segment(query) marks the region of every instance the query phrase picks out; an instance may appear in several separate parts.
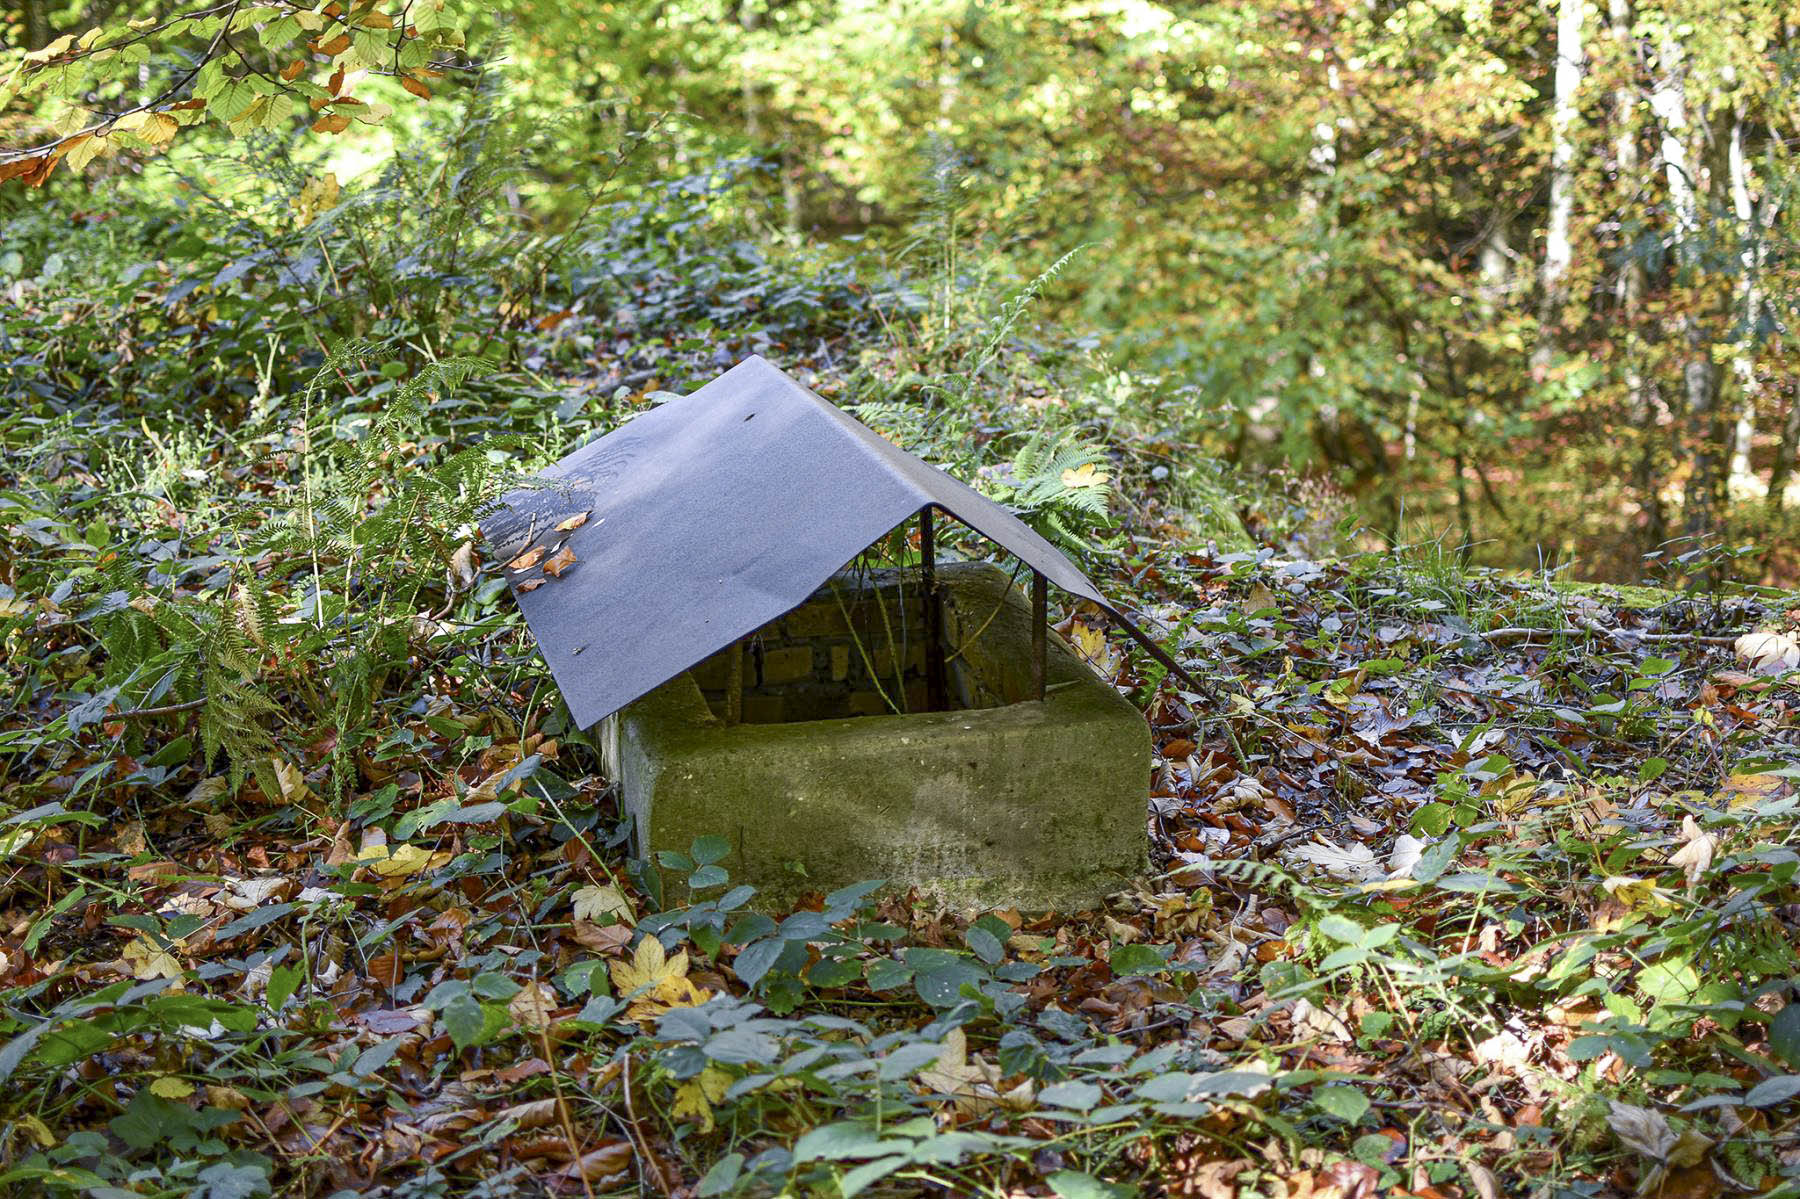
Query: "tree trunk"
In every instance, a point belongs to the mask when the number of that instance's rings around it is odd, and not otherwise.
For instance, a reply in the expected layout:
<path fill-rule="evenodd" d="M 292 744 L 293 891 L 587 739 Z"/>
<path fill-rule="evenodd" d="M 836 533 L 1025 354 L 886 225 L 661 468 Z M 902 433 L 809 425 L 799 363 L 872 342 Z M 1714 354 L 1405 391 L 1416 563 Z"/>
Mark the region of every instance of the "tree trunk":
<path fill-rule="evenodd" d="M 51 40 L 51 28 L 45 8 L 45 0 L 23 0 L 23 27 L 24 49 L 32 51 L 42 48 Z"/>
<path fill-rule="evenodd" d="M 1796 458 L 1800 456 L 1800 390 L 1791 396 L 1780 442 L 1770 473 L 1764 508 L 1771 514 L 1780 513 L 1785 503 L 1787 490 Z"/>
<path fill-rule="evenodd" d="M 1660 464 L 1662 414 L 1643 375 L 1644 343 L 1639 324 L 1646 285 L 1646 269 L 1634 247 L 1626 246 L 1622 265 L 1613 290 L 1623 327 L 1626 410 L 1639 439 L 1633 469 L 1633 484 L 1644 513 L 1643 550 L 1649 553 L 1667 539 L 1667 516 L 1663 502 Z M 1637 114 L 1639 93 L 1636 80 L 1639 59 L 1630 0 L 1609 0 L 1609 26 L 1621 64 L 1622 78 L 1614 93 L 1616 189 L 1622 209 L 1641 188 Z"/>
<path fill-rule="evenodd" d="M 1687 306 L 1677 316 L 1677 328 L 1686 351 L 1681 370 L 1689 457 L 1693 461 L 1683 496 L 1683 531 L 1691 538 L 1706 538 L 1717 530 L 1724 459 L 1718 404 L 1718 373 L 1704 322 Z M 1660 46 L 1658 78 L 1650 101 L 1661 128 L 1661 146 L 1673 220 L 1674 255 L 1683 273 L 1690 275 L 1699 268 L 1699 208 L 1695 169 L 1698 156 L 1690 151 L 1689 138 L 1693 135 L 1686 94 L 1686 61 L 1682 46 L 1671 32 L 1665 32 Z"/>
<path fill-rule="evenodd" d="M 1744 148 L 1745 113 L 1741 101 L 1734 110 L 1728 149 L 1728 174 L 1730 195 L 1740 239 L 1737 297 L 1739 332 L 1734 344 L 1730 366 L 1736 389 L 1736 415 L 1731 432 L 1731 458 L 1728 486 L 1730 496 L 1750 498 L 1757 484 L 1750 457 L 1760 388 L 1753 365 L 1762 305 L 1759 277 L 1763 227 L 1752 198 L 1750 169 Z"/>
<path fill-rule="evenodd" d="M 1550 363 L 1555 347 L 1557 325 L 1566 295 L 1566 276 L 1572 262 L 1571 226 L 1574 198 L 1575 153 L 1572 132 L 1578 116 L 1577 94 L 1583 73 L 1583 29 L 1585 10 L 1583 0 L 1559 0 L 1552 119 L 1552 155 L 1548 220 L 1541 276 L 1540 331 L 1532 365 L 1540 374 Z"/>

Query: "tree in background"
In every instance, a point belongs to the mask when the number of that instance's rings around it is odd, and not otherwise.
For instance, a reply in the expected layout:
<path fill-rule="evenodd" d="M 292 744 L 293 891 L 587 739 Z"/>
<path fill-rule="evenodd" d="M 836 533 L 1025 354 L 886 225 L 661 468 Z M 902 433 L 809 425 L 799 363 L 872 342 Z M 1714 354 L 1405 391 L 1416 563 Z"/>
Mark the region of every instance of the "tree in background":
<path fill-rule="evenodd" d="M 918 244 L 910 218 L 934 196 L 933 167 L 954 162 L 958 251 L 933 260 L 1028 278 L 1078 245 L 1097 245 L 1047 293 L 1072 321 L 1107 330 L 1109 355 L 1183 432 L 1243 466 L 1292 465 L 1337 479 L 1390 537 L 1417 519 L 1498 560 L 1535 561 L 1538 545 L 1623 575 L 1674 530 L 1700 541 L 1743 532 L 1776 541 L 1800 432 L 1784 337 L 1793 302 L 1792 206 L 1796 17 L 1781 0 L 1567 0 L 1549 6 L 1347 0 L 1212 3 L 917 0 L 515 0 L 465 16 L 413 7 L 212 6 L 135 31 L 128 13 L 93 18 L 39 4 L 7 13 L 29 47 L 13 54 L 8 173 L 33 182 L 121 147 L 147 152 L 206 117 L 233 131 L 355 128 L 404 95 L 449 86 L 459 36 L 505 61 L 520 106 L 550 123 L 576 163 L 648 110 L 672 113 L 653 152 L 670 174 L 729 158 L 754 158 L 766 167 L 770 232 L 790 240 L 858 231 L 894 253 Z M 552 174 L 530 200 L 551 221 L 568 206 Z"/>

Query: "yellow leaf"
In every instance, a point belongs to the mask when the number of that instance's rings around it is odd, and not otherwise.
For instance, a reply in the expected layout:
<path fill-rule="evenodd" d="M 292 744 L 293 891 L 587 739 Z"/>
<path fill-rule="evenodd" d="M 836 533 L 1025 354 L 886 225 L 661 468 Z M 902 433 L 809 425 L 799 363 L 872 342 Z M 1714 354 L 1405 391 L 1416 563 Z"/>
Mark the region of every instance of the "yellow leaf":
<path fill-rule="evenodd" d="M 166 1075 L 157 1078 L 150 1084 L 149 1089 L 152 1094 L 163 1099 L 176 1100 L 190 1097 L 195 1091 L 194 1085 L 186 1080 L 175 1076 Z"/>
<path fill-rule="evenodd" d="M 1784 794 L 1788 784 L 1786 779 L 1771 773 L 1753 774 L 1731 774 L 1721 789 L 1718 797 L 1725 799 L 1731 810 L 1751 806 L 1780 797 Z"/>
<path fill-rule="evenodd" d="M 440 867 L 450 861 L 452 855 L 447 852 L 429 852 L 414 844 L 403 844 L 398 846 L 366 845 L 357 854 L 356 861 L 369 866 L 378 877 L 389 878 L 410 876 Z"/>
<path fill-rule="evenodd" d="M 182 967 L 175 957 L 146 935 L 142 934 L 126 946 L 122 956 L 134 976 L 142 980 L 159 978 L 180 979 L 182 975 Z"/>
<path fill-rule="evenodd" d="M 1100 487 L 1109 482 L 1109 476 L 1098 469 L 1097 464 L 1089 463 L 1076 468 L 1063 470 L 1061 480 L 1065 487 L 1074 488 Z"/>
<path fill-rule="evenodd" d="M 710 997 L 708 992 L 696 986 L 685 977 L 690 963 L 684 951 L 669 958 L 657 937 L 646 935 L 640 939 L 631 962 L 613 962 L 610 967 L 611 978 L 618 994 L 634 998 L 626 1013 L 629 1019 L 641 1022 L 655 1017 L 675 1008 L 697 1006 Z"/>
<path fill-rule="evenodd" d="M 27 1114 L 15 1118 L 15 1126 L 23 1130 L 42 1148 L 50 1148 L 56 1144 L 55 1138 L 45 1123 L 35 1115 Z"/>
<path fill-rule="evenodd" d="M 112 152 L 115 148 L 105 137 L 98 135 L 81 135 L 66 141 L 63 157 L 71 170 L 80 171 L 95 158 L 103 154 Z"/>
<path fill-rule="evenodd" d="M 573 894 L 573 918 L 578 921 L 600 922 L 603 917 L 614 916 L 619 923 L 634 924 L 634 912 L 629 901 L 615 885 L 582 887 Z"/>
<path fill-rule="evenodd" d="M 311 793 L 299 768 L 289 761 L 278 759 L 273 761 L 273 771 L 281 793 L 279 799 L 289 803 L 299 803 L 311 797 Z"/>
<path fill-rule="evenodd" d="M 58 57 L 71 49 L 75 39 L 73 34 L 65 34 L 55 39 L 36 51 L 27 52 L 24 56 L 24 61 L 28 63 L 46 63 Z"/>
<path fill-rule="evenodd" d="M 539 563 L 545 554 L 545 547 L 539 546 L 520 555 L 507 563 L 507 569 L 516 572 L 528 570 Z"/>
<path fill-rule="evenodd" d="M 690 1116 L 700 1121 L 702 1133 L 709 1133 L 714 1129 L 713 1105 L 723 1100 L 731 1084 L 731 1076 L 714 1066 L 708 1066 L 697 1076 L 677 1088 L 672 1114 L 677 1117 Z"/>
<path fill-rule="evenodd" d="M 1643 907 L 1653 912 L 1667 909 L 1673 906 L 1669 900 L 1655 885 L 1653 881 L 1632 876 L 1610 876 L 1603 880 L 1602 886 L 1608 895 L 1629 909 Z"/>

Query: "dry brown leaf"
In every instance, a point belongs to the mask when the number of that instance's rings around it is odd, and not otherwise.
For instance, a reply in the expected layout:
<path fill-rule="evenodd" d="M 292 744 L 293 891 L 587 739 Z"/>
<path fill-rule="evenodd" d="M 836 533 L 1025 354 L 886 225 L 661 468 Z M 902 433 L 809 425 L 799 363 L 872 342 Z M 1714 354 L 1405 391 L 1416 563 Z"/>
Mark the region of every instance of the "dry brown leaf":
<path fill-rule="evenodd" d="M 458 590 L 465 590 L 476 581 L 478 571 L 475 561 L 474 547 L 472 541 L 465 541 L 452 555 L 449 562 L 449 572 L 453 587 Z"/>
<path fill-rule="evenodd" d="M 1717 848 L 1717 839 L 1702 830 L 1690 814 L 1683 818 L 1682 828 L 1683 846 L 1669 857 L 1669 864 L 1683 869 L 1687 885 L 1690 891 L 1711 867 Z"/>
<path fill-rule="evenodd" d="M 571 935 L 576 942 L 584 947 L 606 955 L 617 954 L 628 945 L 633 934 L 630 926 L 621 923 L 603 927 L 593 923 L 577 920 L 572 923 Z"/>
<path fill-rule="evenodd" d="M 554 1097 L 514 1104 L 494 1114 L 494 1120 L 499 1121 L 510 1120 L 515 1121 L 520 1129 L 529 1129 L 545 1126 L 557 1119 L 556 1107 L 557 1101 Z"/>
<path fill-rule="evenodd" d="M 544 584 L 544 579 L 540 577 L 536 577 L 522 581 L 516 585 L 516 590 L 521 593 L 533 591 Z"/>
<path fill-rule="evenodd" d="M 545 555 L 545 547 L 539 546 L 531 549 L 511 560 L 507 565 L 508 570 L 516 572 L 528 570 L 537 565 Z"/>
<path fill-rule="evenodd" d="M 629 1141 L 615 1140 L 583 1155 L 579 1161 L 570 1163 L 559 1172 L 570 1179 L 584 1178 L 593 1183 L 609 1182 L 623 1179 L 635 1157 L 634 1151 Z"/>
<path fill-rule="evenodd" d="M 540 1032 L 548 1029 L 552 1023 L 551 1014 L 558 1005 L 555 993 L 538 981 L 534 980 L 526 983 L 508 1004 L 508 1009 L 517 1024 L 532 1032 Z"/>
<path fill-rule="evenodd" d="M 591 513 L 591 509 L 565 519 L 554 526 L 557 532 L 571 532 L 583 526 L 587 521 Z"/>
<path fill-rule="evenodd" d="M 1778 675 L 1789 671 L 1800 670 L 1800 639 L 1788 634 L 1760 631 L 1741 635 L 1734 644 L 1734 651 L 1755 673 L 1763 675 Z"/>
<path fill-rule="evenodd" d="M 572 566 L 576 564 L 577 558 L 570 546 L 564 545 L 544 563 L 544 573 L 550 577 L 559 578 Z"/>

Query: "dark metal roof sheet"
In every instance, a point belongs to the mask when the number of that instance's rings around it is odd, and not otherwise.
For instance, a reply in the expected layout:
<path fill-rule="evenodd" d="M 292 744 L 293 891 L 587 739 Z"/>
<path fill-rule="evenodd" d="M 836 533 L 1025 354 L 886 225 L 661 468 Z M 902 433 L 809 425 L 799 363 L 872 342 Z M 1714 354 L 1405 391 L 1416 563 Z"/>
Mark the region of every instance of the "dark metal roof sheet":
<path fill-rule="evenodd" d="M 892 444 L 761 358 L 754 355 L 695 392 L 645 412 L 566 457 L 543 475 L 546 486 L 511 493 L 483 526 L 488 541 L 505 563 L 542 548 L 538 563 L 505 575 L 575 719 L 585 729 L 727 645 L 797 607 L 856 555 L 929 504 L 944 510 L 1015 555 L 1065 591 L 1107 608 L 1142 642 L 1148 642 L 1062 554 L 1003 507 Z M 559 575 L 546 577 L 545 562 L 565 561 Z M 557 530 L 585 512 L 586 520 L 570 531 Z"/>

